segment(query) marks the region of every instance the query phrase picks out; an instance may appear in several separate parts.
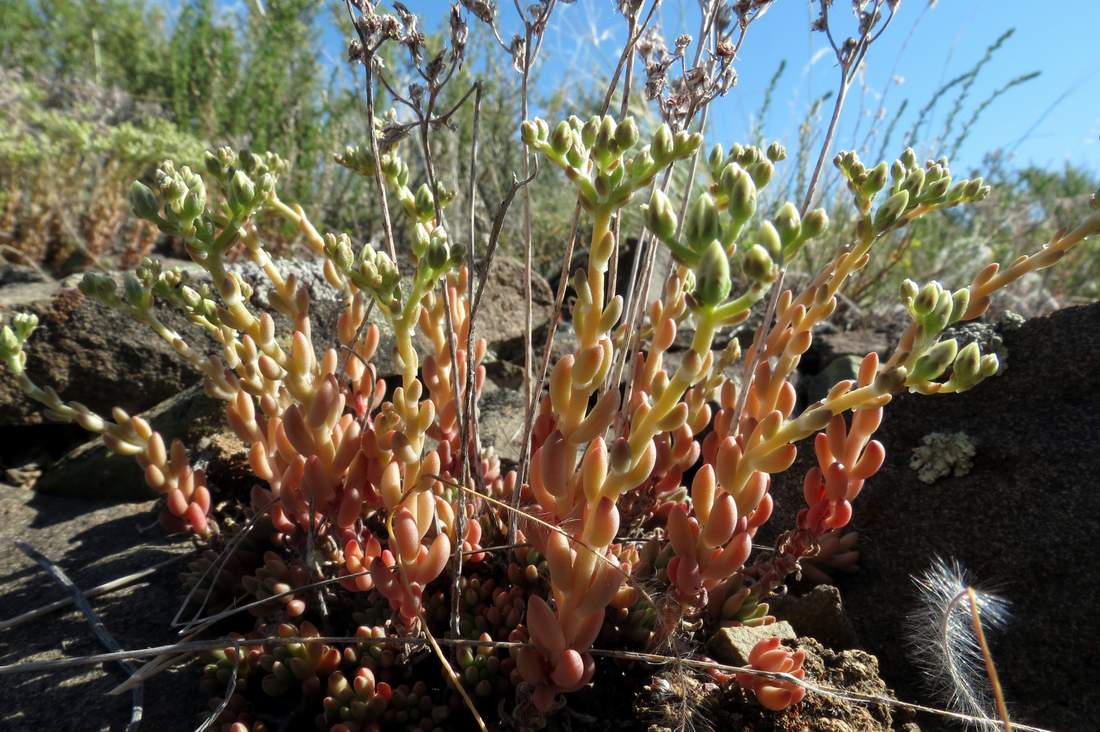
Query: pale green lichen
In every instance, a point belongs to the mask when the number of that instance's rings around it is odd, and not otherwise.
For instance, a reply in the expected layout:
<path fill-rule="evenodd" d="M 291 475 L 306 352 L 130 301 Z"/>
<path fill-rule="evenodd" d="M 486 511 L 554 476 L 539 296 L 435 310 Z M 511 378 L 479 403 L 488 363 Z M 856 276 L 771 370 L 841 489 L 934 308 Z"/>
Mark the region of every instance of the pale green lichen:
<path fill-rule="evenodd" d="M 976 451 L 974 443 L 966 433 L 960 431 L 951 433 L 943 432 L 933 432 L 923 437 L 921 445 L 913 449 L 913 453 L 910 463 L 910 468 L 917 471 L 919 480 L 927 484 L 933 483 L 940 478 L 952 475 L 958 478 L 967 475 L 972 467 L 972 460 Z"/>

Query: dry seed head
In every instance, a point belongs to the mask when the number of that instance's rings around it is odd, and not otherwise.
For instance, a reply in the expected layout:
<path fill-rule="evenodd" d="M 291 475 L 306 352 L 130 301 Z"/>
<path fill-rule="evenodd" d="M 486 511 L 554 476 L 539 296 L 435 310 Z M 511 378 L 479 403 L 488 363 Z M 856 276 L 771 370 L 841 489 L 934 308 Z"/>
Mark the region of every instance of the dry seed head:
<path fill-rule="evenodd" d="M 947 560 L 937 557 L 922 577 L 914 578 L 920 597 L 919 607 L 910 614 L 908 624 L 908 640 L 912 657 L 924 673 L 926 681 L 935 692 L 941 695 L 952 709 L 964 714 L 990 720 L 995 718 L 982 649 L 974 631 L 968 588 L 973 589 L 981 624 L 997 630 L 1007 625 L 1009 618 L 1008 603 L 995 594 L 973 588 L 965 570 L 957 560 Z M 981 727 L 992 730 L 1001 729 L 1001 724 L 992 721 Z"/>

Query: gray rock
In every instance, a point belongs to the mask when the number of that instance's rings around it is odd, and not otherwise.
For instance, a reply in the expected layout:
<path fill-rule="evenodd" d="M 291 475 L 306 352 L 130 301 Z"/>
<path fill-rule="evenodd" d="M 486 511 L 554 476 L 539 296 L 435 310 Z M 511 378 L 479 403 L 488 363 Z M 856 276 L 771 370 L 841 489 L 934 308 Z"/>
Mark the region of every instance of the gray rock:
<path fill-rule="evenodd" d="M 749 657 L 752 650 L 757 643 L 769 637 L 777 637 L 783 640 L 794 640 L 797 635 L 791 624 L 785 621 L 778 621 L 772 624 L 761 626 L 741 626 L 722 628 L 711 638 L 707 645 L 708 653 L 716 660 L 722 663 L 738 666 L 749 666 Z"/>
<path fill-rule="evenodd" d="M 198 380 L 198 375 L 179 359 L 172 348 L 148 329 L 135 323 L 122 313 L 83 296 L 71 280 L 64 283 L 43 282 L 5 286 L 0 291 L 0 320 L 19 310 L 38 315 L 40 326 L 27 344 L 27 373 L 40 385 L 54 387 L 65 399 L 78 401 L 105 415 L 116 405 L 131 413 L 139 412 L 177 393 Z M 17 388 L 14 379 L 6 369 L 0 369 L 0 427 L 44 423 L 39 405 L 26 398 Z M 206 338 L 176 313 L 167 309 L 157 309 L 165 323 L 183 333 L 192 342 L 202 343 Z"/>
<path fill-rule="evenodd" d="M 788 622 L 799 636 L 813 637 L 827 647 L 837 650 L 854 648 L 858 646 L 855 630 L 843 610 L 840 591 L 833 585 L 818 585 L 804 595 L 798 596 L 790 594 L 769 598 L 768 602 L 771 614 L 780 620 Z"/>
<path fill-rule="evenodd" d="M 491 348 L 496 349 L 497 344 L 518 338 L 522 341 L 525 330 L 526 309 L 525 302 L 525 268 L 522 262 L 512 258 L 498 256 L 493 259 L 479 307 L 475 327 L 475 336 L 486 338 Z M 554 293 L 545 279 L 537 273 L 532 272 L 532 322 L 535 329 L 542 327 L 551 317 L 554 307 Z"/>
<path fill-rule="evenodd" d="M 820 372 L 806 379 L 804 389 L 805 403 L 812 403 L 824 398 L 832 387 L 840 381 L 856 378 L 863 358 L 855 355 L 844 355 L 833 360 Z"/>
<path fill-rule="evenodd" d="M 522 389 L 498 388 L 484 393 L 479 401 L 479 415 L 478 422 L 480 439 L 483 447 L 492 447 L 502 460 L 514 464 L 519 462 L 525 415 L 524 399 Z"/>
<path fill-rule="evenodd" d="M 157 521 L 153 503 L 112 503 L 43 495 L 38 492 L 0 484 L 0 544 L 6 548 L 0 555 L 0 621 L 70 595 L 33 562 L 11 546 L 14 539 L 26 542 L 54 561 L 84 590 L 194 551 L 190 540 L 168 541 L 158 527 L 146 530 Z M 107 696 L 106 692 L 127 678 L 116 664 L 96 664 L 8 676 L 0 688 L 0 728 L 7 730 L 122 730 L 130 717 L 131 695 Z M 173 643 L 179 639 L 168 624 L 181 601 L 178 576 L 186 560 L 167 566 L 144 580 L 89 601 L 109 632 L 124 649 L 137 649 Z M 0 631 L 0 651 L 6 663 L 57 660 L 106 652 L 81 614 L 71 606 Z M 181 666 L 154 677 L 144 684 L 144 730 L 193 730 L 207 703 L 190 668 Z"/>
<path fill-rule="evenodd" d="M 904 648 L 907 615 L 917 609 L 917 594 L 911 578 L 925 572 L 935 555 L 960 560 L 978 582 L 992 583 L 1012 605 L 1012 619 L 1004 632 L 992 636 L 994 658 L 1016 721 L 1059 729 L 1086 729 L 1094 726 L 1094 709 L 1100 702 L 1100 688 L 1089 673 L 1100 647 L 1100 577 L 1090 559 L 1100 532 L 1100 494 L 1095 487 L 1100 468 L 1100 376 L 1100 304 L 1065 309 L 1003 333 L 1004 345 L 1011 354 L 1011 368 L 963 394 L 944 396 L 899 395 L 887 408 L 877 437 L 888 449 L 882 472 L 869 480 L 855 504 L 851 528 L 860 532 L 861 571 L 839 582 L 846 610 L 865 648 L 880 658 L 884 676 L 904 698 L 939 705 L 944 701 L 927 693 Z M 967 476 L 949 476 L 927 486 L 909 466 L 912 451 L 930 431 L 964 431 L 982 446 Z M 802 503 L 802 479 L 813 460 L 811 446 L 803 444 L 799 461 L 772 484 L 777 506 L 771 524 L 778 530 L 791 526 Z"/>
<path fill-rule="evenodd" d="M 209 482 L 217 488 L 220 467 L 223 475 L 235 461 L 235 456 L 246 463 L 246 452 L 243 445 L 227 430 L 224 420 L 224 404 L 206 396 L 200 385 L 195 385 L 168 399 L 142 414 L 170 445 L 172 439 L 181 439 L 188 449 L 194 466 L 207 468 Z M 79 446 L 45 469 L 35 484 L 35 489 L 48 494 L 98 499 L 148 500 L 153 494 L 145 484 L 142 472 L 132 457 L 120 456 L 110 452 L 97 437 Z M 211 463 L 217 467 L 210 472 Z"/>

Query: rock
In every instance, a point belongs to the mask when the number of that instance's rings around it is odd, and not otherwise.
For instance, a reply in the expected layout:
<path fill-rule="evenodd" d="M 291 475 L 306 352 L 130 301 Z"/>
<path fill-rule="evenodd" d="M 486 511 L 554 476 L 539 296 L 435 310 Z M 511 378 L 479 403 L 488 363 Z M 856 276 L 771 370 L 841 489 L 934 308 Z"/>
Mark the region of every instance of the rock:
<path fill-rule="evenodd" d="M 816 374 L 824 370 L 833 362 L 844 357 L 851 356 L 861 359 L 868 353 L 874 351 L 881 357 L 887 355 L 894 344 L 883 331 L 870 328 L 860 328 L 849 330 L 837 330 L 832 327 L 815 330 L 813 341 L 809 350 L 802 357 L 799 366 L 805 373 Z"/>
<path fill-rule="evenodd" d="M 798 636 L 789 622 L 779 621 L 769 625 L 759 626 L 740 626 L 721 628 L 710 640 L 707 645 L 708 652 L 716 661 L 737 666 L 747 666 L 750 653 L 757 643 L 770 637 L 778 637 L 783 640 L 793 640 Z"/>
<path fill-rule="evenodd" d="M 818 585 L 805 595 L 798 596 L 789 594 L 769 598 L 768 602 L 771 614 L 781 621 L 787 621 L 798 635 L 814 638 L 825 646 L 835 650 L 851 649 L 858 646 L 855 630 L 843 610 L 840 592 L 834 585 Z"/>
<path fill-rule="evenodd" d="M 490 358 L 490 353 L 483 362 L 486 369 L 486 379 L 483 389 L 483 394 L 498 388 L 517 390 L 523 390 L 523 367 L 513 362 L 495 358 Z"/>
<path fill-rule="evenodd" d="M 555 332 L 555 338 L 552 346 L 551 367 L 561 358 L 568 353 L 574 353 L 578 347 L 576 335 L 571 326 L 560 322 Z M 522 333 L 517 337 L 496 343 L 495 351 L 498 359 L 510 362 L 522 366 L 524 362 L 524 337 Z M 542 360 L 549 327 L 545 324 L 536 328 L 532 334 L 533 354 L 533 366 L 537 379 Z"/>
<path fill-rule="evenodd" d="M 170 445 L 172 439 L 180 439 L 188 449 L 194 467 L 207 469 L 210 486 L 234 486 L 247 490 L 255 478 L 242 483 L 248 473 L 246 448 L 225 426 L 223 404 L 208 397 L 197 384 L 142 414 Z M 153 494 L 145 483 L 141 469 L 132 458 L 110 453 L 98 437 L 76 448 L 45 470 L 35 483 L 36 490 L 50 494 L 97 499 L 108 498 L 132 500 L 148 500 Z"/>
<path fill-rule="evenodd" d="M 27 284 L 49 282 L 51 278 L 41 271 L 29 266 L 5 263 L 0 265 L 0 286 L 4 286 L 16 284 Z"/>
<path fill-rule="evenodd" d="M 831 651 L 812 638 L 799 638 L 796 645 L 807 654 L 803 665 L 809 678 L 824 687 L 844 692 L 851 692 L 878 697 L 894 698 L 894 694 L 880 676 L 879 663 L 875 656 L 860 650 Z M 912 719 L 912 713 L 891 706 L 887 703 L 863 704 L 811 692 L 799 706 L 797 714 L 799 720 L 806 720 L 808 726 L 794 727 L 819 732 L 861 732 L 873 730 L 893 730 Z M 784 716 L 793 714 L 793 708 L 784 712 Z"/>
<path fill-rule="evenodd" d="M 804 403 L 810 404 L 824 398 L 832 387 L 840 381 L 856 378 L 862 361 L 862 357 L 853 355 L 845 355 L 831 361 L 822 371 L 809 378 L 805 379 L 804 396 Z"/>
<path fill-rule="evenodd" d="M 780 712 L 771 712 L 759 705 L 753 694 L 732 683 L 716 687 L 712 685 L 710 693 L 698 703 L 701 715 L 717 729 L 745 732 L 885 732 L 901 729 L 920 730 L 911 722 L 913 714 L 885 703 L 864 704 L 810 691 L 800 703 Z M 860 650 L 831 651 L 812 638 L 785 639 L 783 645 L 790 650 L 802 650 L 806 655 L 803 665 L 807 680 L 826 688 L 888 699 L 895 697 L 879 674 L 878 660 L 873 656 Z"/>
<path fill-rule="evenodd" d="M 44 495 L 35 491 L 0 484 L 0 543 L 6 548 L 0 555 L 0 621 L 70 595 L 34 562 L 12 547 L 13 539 L 26 542 L 58 564 L 81 589 L 87 589 L 194 551 L 190 540 L 168 541 L 158 527 L 146 531 L 157 519 L 154 501 L 121 504 Z M 122 730 L 130 717 L 132 695 L 109 696 L 105 693 L 127 677 L 116 664 L 95 664 L 7 676 L 0 688 L 0 728 L 11 730 Z M 138 582 L 88 600 L 121 648 L 136 649 L 173 643 L 179 640 L 169 623 L 181 600 L 178 575 L 185 562 L 177 562 Z M 0 631 L 0 651 L 6 664 L 73 658 L 106 652 L 81 614 L 71 606 Z M 191 668 L 179 666 L 149 679 L 144 686 L 143 730 L 191 730 L 207 703 Z"/>
<path fill-rule="evenodd" d="M 43 282 L 5 286 L 0 291 L 0 320 L 20 310 L 38 315 L 40 325 L 27 344 L 27 373 L 40 385 L 53 387 L 66 399 L 78 401 L 107 416 L 115 405 L 131 413 L 139 412 L 177 393 L 198 380 L 198 375 L 179 359 L 172 348 L 147 328 L 135 323 L 122 313 L 83 296 L 72 278 L 63 283 Z M 0 402 L 6 406 L 0 412 L 0 426 L 41 424 L 45 421 L 40 406 L 23 395 L 7 369 L 0 369 Z M 181 316 L 165 308 L 158 308 L 158 314 L 170 326 L 185 334 L 193 343 L 205 338 Z"/>
<path fill-rule="evenodd" d="M 475 327 L 475 336 L 487 338 L 491 349 L 501 342 L 518 338 L 522 342 L 525 326 L 526 311 L 525 282 L 525 268 L 523 263 L 513 258 L 497 256 L 493 259 L 479 307 Z M 554 308 L 554 293 L 545 279 L 537 273 L 532 272 L 532 316 L 533 328 L 540 328 L 551 318 Z"/>
<path fill-rule="evenodd" d="M 907 615 L 917 609 L 917 595 L 911 577 L 924 573 L 935 555 L 960 560 L 978 582 L 992 583 L 1012 605 L 1012 619 L 1004 632 L 992 635 L 993 654 L 1015 721 L 1058 729 L 1091 729 L 1100 691 L 1090 671 L 1097 668 L 1100 639 L 1100 578 L 1091 559 L 1100 529 L 1100 493 L 1094 488 L 1100 469 L 1100 377 L 1100 304 L 1065 309 L 1002 334 L 1012 367 L 963 394 L 935 397 L 903 394 L 888 406 L 877 437 L 888 449 L 884 469 L 868 481 L 857 501 L 851 528 L 860 531 L 861 572 L 839 581 L 846 611 L 867 650 L 881 658 L 884 677 L 906 698 L 942 707 L 944 700 L 927 695 L 912 663 L 903 652 Z M 966 432 L 980 447 L 967 476 L 946 476 L 928 486 L 909 465 L 912 451 L 928 433 L 943 429 Z M 802 501 L 802 479 L 812 460 L 812 448 L 804 443 L 798 463 L 774 481 L 776 531 L 791 526 Z"/>
<path fill-rule="evenodd" d="M 492 447 L 505 463 L 517 464 L 520 456 L 525 417 L 525 409 L 522 389 L 499 388 L 484 393 L 479 401 L 479 411 L 478 424 L 480 440 L 483 447 Z"/>

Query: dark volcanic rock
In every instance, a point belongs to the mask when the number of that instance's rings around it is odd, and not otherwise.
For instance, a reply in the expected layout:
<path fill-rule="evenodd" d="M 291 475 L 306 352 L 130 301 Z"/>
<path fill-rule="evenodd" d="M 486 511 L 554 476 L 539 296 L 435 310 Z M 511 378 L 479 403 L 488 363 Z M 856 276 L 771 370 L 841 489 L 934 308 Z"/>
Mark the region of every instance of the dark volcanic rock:
<path fill-rule="evenodd" d="M 995 635 L 993 651 L 1015 720 L 1058 729 L 1088 729 L 1094 725 L 1100 690 L 1094 679 L 1100 668 L 1100 575 L 1089 558 L 1100 534 L 1100 493 L 1096 485 L 1100 460 L 1100 304 L 1066 309 L 1003 333 L 1012 367 L 965 394 L 937 397 L 904 394 L 890 404 L 877 437 L 888 447 L 885 468 L 869 482 L 856 503 L 852 529 L 860 531 L 861 571 L 840 584 L 846 610 L 865 648 L 881 659 L 884 677 L 907 699 L 920 698 L 919 678 L 903 650 L 905 617 L 917 604 L 911 576 L 925 572 L 935 555 L 960 560 L 978 582 L 992 583 L 1013 605 L 1013 618 L 1005 633 Z M 979 446 L 970 473 L 924 485 L 909 466 L 911 453 L 925 435 L 935 430 L 964 431 Z M 813 455 L 804 447 L 798 463 L 776 481 L 777 527 L 789 526 L 801 503 L 801 479 Z"/>
<path fill-rule="evenodd" d="M 170 346 L 145 327 L 135 323 L 124 314 L 85 297 L 75 287 L 76 279 L 69 279 L 64 284 L 45 282 L 10 285 L 0 290 L 0 319 L 20 310 L 38 315 L 40 325 L 27 344 L 27 373 L 41 386 L 52 386 L 66 399 L 78 401 L 107 416 L 115 405 L 135 414 L 197 382 L 198 375 L 181 361 Z M 45 421 L 38 404 L 28 399 L 17 389 L 14 379 L 6 369 L 0 369 L 0 426 L 40 424 Z M 181 316 L 162 308 L 165 323 L 185 334 L 194 342 L 204 339 Z"/>
<path fill-rule="evenodd" d="M 223 403 L 209 398 L 198 384 L 142 413 L 168 444 L 179 438 L 188 449 L 193 466 L 207 470 L 208 483 L 216 489 L 221 482 L 231 485 L 237 481 L 218 481 L 219 477 L 230 475 L 242 477 L 232 466 L 241 463 L 247 466 L 247 449 L 225 425 Z M 155 495 L 145 484 L 141 469 L 132 458 L 111 453 L 98 437 L 79 446 L 45 469 L 34 485 L 35 489 L 46 493 L 77 497 L 146 500 Z M 246 490 L 250 484 L 246 481 L 235 486 Z"/>

